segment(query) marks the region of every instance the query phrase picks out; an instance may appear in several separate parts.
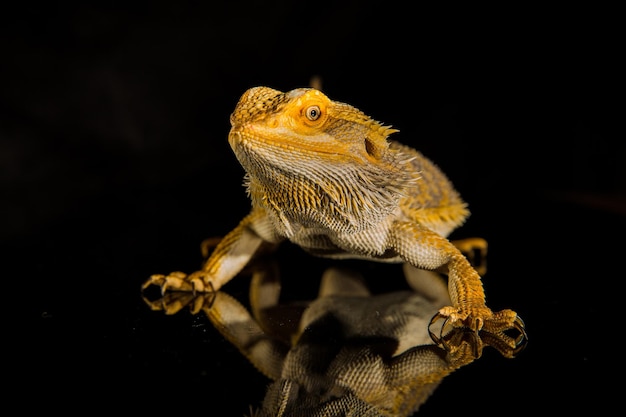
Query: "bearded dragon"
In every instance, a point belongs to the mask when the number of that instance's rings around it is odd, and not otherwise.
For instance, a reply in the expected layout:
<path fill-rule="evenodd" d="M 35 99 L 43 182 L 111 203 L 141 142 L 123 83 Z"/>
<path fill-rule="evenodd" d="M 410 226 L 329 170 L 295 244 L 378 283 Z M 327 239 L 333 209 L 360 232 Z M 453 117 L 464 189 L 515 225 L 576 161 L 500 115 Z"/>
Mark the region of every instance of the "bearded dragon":
<path fill-rule="evenodd" d="M 275 248 L 280 242 L 289 241 L 314 255 L 339 259 L 354 258 L 382 262 L 405 262 L 417 268 L 441 272 L 447 275 L 451 305 L 443 306 L 433 317 L 433 322 L 442 319 L 447 325 L 471 329 L 478 338 L 480 330 L 501 335 L 503 343 L 513 348 L 526 336 L 524 323 L 515 311 L 508 309 L 494 312 L 486 305 L 481 276 L 455 244 L 448 239 L 449 234 L 464 223 L 470 214 L 467 205 L 446 175 L 430 160 L 418 151 L 389 138 L 399 130 L 378 122 L 351 105 L 332 100 L 319 90 L 312 88 L 300 88 L 285 92 L 266 87 L 253 87 L 243 93 L 230 117 L 229 143 L 236 157 L 246 172 L 245 185 L 251 201 L 251 211 L 216 246 L 200 270 L 189 274 L 178 271 L 166 275 L 155 274 L 143 283 L 143 290 L 151 285 L 160 286 L 162 292 L 169 290 L 199 292 L 216 292 L 239 273 L 259 251 Z M 518 330 L 520 337 L 515 338 L 505 335 L 506 330 Z"/>

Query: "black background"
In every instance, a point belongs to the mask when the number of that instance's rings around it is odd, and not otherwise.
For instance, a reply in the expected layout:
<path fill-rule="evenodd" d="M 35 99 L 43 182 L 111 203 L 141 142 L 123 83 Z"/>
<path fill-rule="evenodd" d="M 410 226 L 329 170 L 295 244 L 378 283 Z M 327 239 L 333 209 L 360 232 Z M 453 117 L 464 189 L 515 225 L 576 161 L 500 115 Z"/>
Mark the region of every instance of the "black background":
<path fill-rule="evenodd" d="M 9 400 L 21 392 L 20 408 L 86 412 L 130 410 L 240 416 L 261 400 L 268 381 L 212 328 L 206 317 L 182 312 L 171 317 L 150 310 L 141 299 L 140 284 L 153 273 L 196 270 L 201 262 L 199 245 L 203 238 L 227 233 L 250 209 L 242 183 L 243 171 L 228 146 L 229 115 L 241 94 L 251 86 L 264 85 L 283 90 L 307 86 L 312 76 L 319 76 L 329 97 L 352 104 L 376 119 L 400 129 L 395 138 L 422 151 L 446 171 L 470 205 L 473 215 L 452 237 L 483 236 L 490 242 L 488 274 L 483 278 L 490 307 L 515 309 L 526 322 L 530 343 L 517 359 L 504 359 L 491 349 L 479 360 L 449 376 L 419 412 L 425 416 L 457 415 L 468 411 L 490 416 L 601 410 L 615 398 L 604 378 L 621 378 L 621 297 L 626 207 L 626 150 L 623 127 L 615 128 L 623 96 L 618 93 L 620 46 L 616 11 L 568 7 L 445 8 L 401 7 L 389 2 L 180 2 L 173 4 L 51 6 L 34 3 L 5 10 L 0 17 L 0 132 L 1 248 L 6 312 L 5 366 Z M 285 290 L 299 296 L 313 293 L 323 263 L 285 246 Z M 226 285 L 227 291 L 245 297 L 246 277 Z"/>

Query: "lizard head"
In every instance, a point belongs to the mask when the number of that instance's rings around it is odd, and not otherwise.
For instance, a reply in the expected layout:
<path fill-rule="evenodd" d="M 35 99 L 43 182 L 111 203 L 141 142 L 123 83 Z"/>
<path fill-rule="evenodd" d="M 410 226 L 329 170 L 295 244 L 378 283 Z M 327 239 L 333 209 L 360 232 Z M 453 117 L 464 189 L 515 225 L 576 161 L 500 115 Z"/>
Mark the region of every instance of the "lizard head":
<path fill-rule="evenodd" d="M 320 225 L 355 230 L 377 222 L 395 209 L 400 197 L 415 181 L 408 166 L 410 159 L 389 145 L 388 136 L 398 130 L 384 126 L 350 105 L 331 100 L 317 89 L 301 88 L 283 92 L 266 87 L 256 87 L 248 90 L 242 95 L 230 118 L 231 126 L 229 142 L 238 160 L 245 170 L 247 190 L 255 206 L 271 208 L 288 230 L 292 221 Z"/>
<path fill-rule="evenodd" d="M 319 90 L 308 88 L 301 88 L 283 92 L 266 87 L 256 87 L 248 90 L 243 94 L 230 118 L 232 128 L 229 137 L 230 144 L 237 154 L 239 147 L 262 149 L 269 153 L 283 154 L 289 151 L 303 158 L 319 156 L 328 164 L 333 160 L 344 164 L 348 162 L 373 163 L 380 160 L 388 148 L 387 137 L 398 130 L 383 125 L 367 116 L 359 110 L 347 104 L 331 100 Z"/>

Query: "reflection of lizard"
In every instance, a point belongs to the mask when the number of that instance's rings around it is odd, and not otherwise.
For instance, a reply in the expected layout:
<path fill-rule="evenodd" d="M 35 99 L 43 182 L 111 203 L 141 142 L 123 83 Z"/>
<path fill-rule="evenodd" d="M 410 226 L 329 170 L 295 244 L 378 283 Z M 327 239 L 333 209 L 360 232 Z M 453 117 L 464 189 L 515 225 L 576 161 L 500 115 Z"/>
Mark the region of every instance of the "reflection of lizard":
<path fill-rule="evenodd" d="M 318 90 L 310 88 L 296 89 L 285 93 L 266 87 L 256 87 L 244 92 L 231 116 L 230 146 L 246 172 L 246 184 L 252 203 L 251 211 L 216 247 L 201 270 L 188 275 L 181 272 L 153 276 L 144 283 L 144 289 L 152 284 L 160 286 L 162 290 L 217 291 L 240 271 L 260 249 L 288 240 L 315 255 L 339 258 L 359 258 L 387 262 L 407 262 L 418 268 L 443 272 L 448 275 L 448 288 L 452 305 L 442 307 L 435 316 L 456 327 L 468 327 L 476 332 L 482 329 L 494 334 L 502 334 L 504 343 L 515 346 L 518 341 L 504 335 L 504 331 L 515 328 L 523 333 L 524 324 L 513 310 L 494 312 L 487 307 L 480 275 L 447 236 L 465 221 L 469 213 L 464 202 L 443 173 L 418 151 L 387 138 L 396 130 L 376 122 L 352 106 L 331 100 Z"/>
<path fill-rule="evenodd" d="M 190 292 L 167 292 L 162 299 L 147 303 L 153 308 L 171 314 L 188 305 L 194 314 L 203 310 L 217 330 L 244 354 L 252 364 L 272 381 L 266 392 L 261 407 L 253 416 L 412 416 L 428 398 L 447 375 L 477 359 L 483 347 L 481 340 L 461 328 L 452 328 L 443 338 L 446 349 L 436 346 L 429 337 L 428 322 L 438 309 L 450 302 L 443 280 L 435 273 L 413 268 L 405 264 L 405 273 L 409 282 L 414 284 L 414 291 L 408 290 L 372 295 L 359 276 L 350 271 L 332 268 L 324 272 L 318 298 L 308 303 L 279 303 L 280 283 L 276 267 L 253 267 L 253 276 L 250 287 L 250 305 L 252 314 L 237 300 L 224 292 L 194 295 Z M 510 351 L 497 343 L 493 346 L 506 356 L 510 356 Z M 480 331 L 482 340 L 489 344 L 492 336 Z"/>

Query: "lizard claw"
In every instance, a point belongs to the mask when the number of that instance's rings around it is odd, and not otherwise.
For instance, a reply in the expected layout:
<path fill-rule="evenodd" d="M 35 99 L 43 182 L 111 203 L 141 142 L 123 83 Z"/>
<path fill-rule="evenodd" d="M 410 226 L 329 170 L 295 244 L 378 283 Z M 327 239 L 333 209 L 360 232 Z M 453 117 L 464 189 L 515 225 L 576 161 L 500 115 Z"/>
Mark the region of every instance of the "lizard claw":
<path fill-rule="evenodd" d="M 429 333 L 436 345 L 440 346 L 447 352 L 454 355 L 458 354 L 458 347 L 464 342 L 468 349 L 471 349 L 471 354 L 468 353 L 473 360 L 481 357 L 484 344 L 479 335 L 479 331 L 474 331 L 467 327 L 458 327 L 450 325 L 450 318 L 444 316 L 440 313 L 436 313 L 431 320 L 428 327 Z M 437 335 L 430 329 L 432 325 L 443 317 L 443 321 Z"/>
<path fill-rule="evenodd" d="M 210 309 L 215 301 L 216 293 L 208 293 L 194 294 L 190 292 L 184 292 L 178 291 L 176 292 L 168 292 L 160 298 L 155 300 L 151 300 L 144 296 L 143 299 L 150 308 L 154 311 L 162 311 L 167 315 L 172 315 L 177 313 L 185 307 L 189 308 L 190 313 L 194 315 L 206 308 Z"/>
<path fill-rule="evenodd" d="M 476 358 L 480 357 L 484 345 L 488 345 L 493 347 L 506 357 L 511 358 L 515 356 L 524 349 L 528 341 L 528 338 L 523 320 L 512 310 L 503 310 L 485 318 L 473 317 L 471 321 L 467 320 L 459 320 L 457 316 L 450 315 L 445 308 L 435 314 L 432 318 L 428 326 L 428 330 L 431 338 L 435 344 L 442 346 L 445 350 L 449 351 L 450 349 L 446 342 L 446 336 L 451 330 L 462 327 L 465 327 L 473 331 L 475 340 L 473 344 L 475 350 Z M 437 332 L 433 325 L 442 318 L 443 322 Z M 505 332 L 513 330 L 518 333 L 514 338 Z"/>
<path fill-rule="evenodd" d="M 438 311 L 431 319 L 428 326 L 428 331 L 431 338 L 436 345 L 441 345 L 442 343 L 444 331 L 444 327 L 446 327 L 448 321 L 448 317 L 444 316 Z M 438 320 L 443 318 L 444 321 L 441 325 L 439 331 L 439 335 L 437 335 L 433 332 L 432 327 Z"/>
<path fill-rule="evenodd" d="M 526 339 L 527 339 L 527 335 L 525 329 L 525 324 L 521 317 L 517 316 L 516 315 L 515 324 L 515 328 L 523 334 L 519 335 L 522 336 Z"/>
<path fill-rule="evenodd" d="M 142 291 L 145 291 L 149 287 L 154 285 L 154 286 L 160 287 L 162 297 L 168 292 L 176 291 L 183 292 L 189 292 L 193 294 L 212 292 L 214 291 L 212 283 L 210 282 L 206 273 L 202 271 L 198 271 L 188 275 L 180 271 L 176 271 L 166 275 L 157 274 L 152 276 L 142 284 Z"/>
<path fill-rule="evenodd" d="M 513 328 L 520 334 L 514 339 L 516 348 L 514 354 L 514 356 L 525 348 L 528 342 L 528 336 L 525 329 L 525 324 L 521 317 L 517 316 L 515 320 Z"/>
<path fill-rule="evenodd" d="M 451 333 L 460 329 L 465 326 L 454 326 L 454 320 L 452 320 L 450 316 L 445 315 L 438 311 L 432 318 L 428 326 L 429 335 L 435 344 L 441 346 L 445 350 L 449 352 L 453 350 L 448 342 L 449 336 Z M 469 327 L 465 327 L 465 335 L 470 337 L 473 350 L 473 354 L 475 358 L 479 358 L 482 354 L 482 344 L 478 330 L 473 330 Z M 439 319 L 443 319 L 443 322 L 439 328 L 437 336 L 433 330 L 433 326 Z"/>
<path fill-rule="evenodd" d="M 144 300 L 152 310 L 163 311 L 168 315 L 175 314 L 187 305 L 193 315 L 205 308 L 211 308 L 214 302 L 216 293 L 211 281 L 207 279 L 207 274 L 201 270 L 188 275 L 178 270 L 167 275 L 155 274 L 143 283 L 142 288 L 142 294 L 149 286 L 155 286 L 160 288 L 160 297 L 154 301 L 143 295 Z"/>
<path fill-rule="evenodd" d="M 184 291 L 184 278 L 187 276 L 183 272 L 175 271 L 166 276 L 167 275 L 157 274 L 153 275 L 147 280 L 143 283 L 141 287 L 142 291 L 153 285 L 160 287 L 162 295 L 166 293 L 168 289 Z"/>

